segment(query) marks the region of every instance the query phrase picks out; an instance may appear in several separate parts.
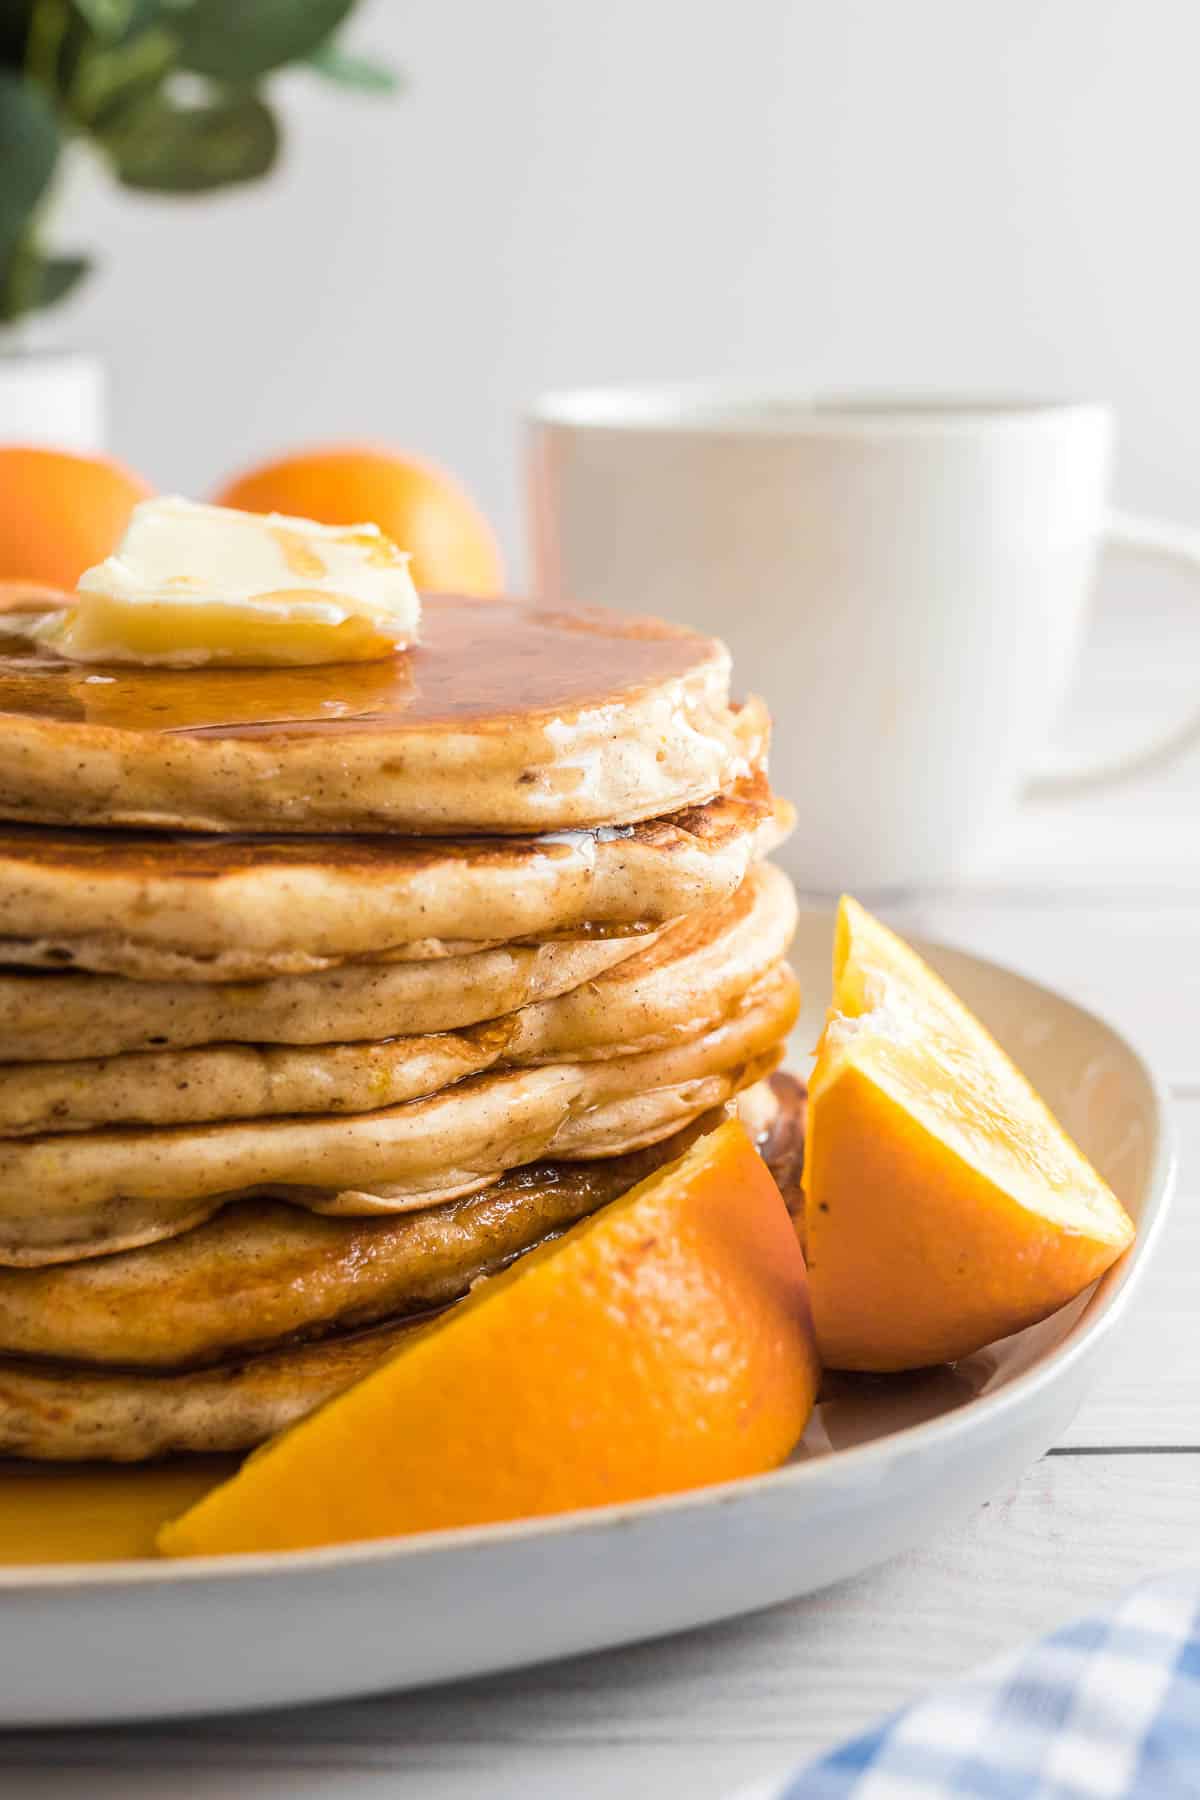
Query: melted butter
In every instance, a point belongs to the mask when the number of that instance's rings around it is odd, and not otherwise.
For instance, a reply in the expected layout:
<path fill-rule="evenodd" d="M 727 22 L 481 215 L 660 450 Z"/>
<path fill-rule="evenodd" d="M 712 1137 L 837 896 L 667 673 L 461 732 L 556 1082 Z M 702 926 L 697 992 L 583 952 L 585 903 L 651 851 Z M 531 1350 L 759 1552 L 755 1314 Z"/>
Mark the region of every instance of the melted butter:
<path fill-rule="evenodd" d="M 42 622 L 35 632 L 36 641 L 67 660 L 90 667 L 126 664 L 170 667 L 300 667 L 384 660 L 395 653 L 397 636 L 364 616 L 321 605 L 327 617 L 316 616 L 306 589 L 276 591 L 251 607 L 198 598 L 194 603 L 185 597 L 133 603 L 90 595 L 73 610 Z"/>
<path fill-rule="evenodd" d="M 322 578 L 326 572 L 325 564 L 298 532 L 279 526 L 272 526 L 269 533 L 279 548 L 290 573 L 303 578 Z"/>
<path fill-rule="evenodd" d="M 42 1563 L 93 1563 L 155 1556 L 155 1538 L 158 1527 L 190 1506 L 237 1468 L 239 1458 L 208 1456 L 130 1467 L 91 1464 L 56 1466 L 0 1460 L 0 1566 Z"/>
<path fill-rule="evenodd" d="M 553 613 L 510 601 L 436 596 L 424 599 L 421 645 L 383 661 L 320 667 L 174 669 L 67 665 L 0 638 L 0 715 L 131 730 L 219 737 L 269 737 L 463 725 L 502 728 L 511 721 L 545 714 L 547 726 L 571 733 L 570 714 L 603 707 L 624 696 L 684 676 L 708 663 L 717 652 L 708 640 L 607 612 Z"/>
<path fill-rule="evenodd" d="M 105 560 L 81 574 L 71 605 L 41 621 L 32 632 L 34 641 L 73 663 L 176 667 L 220 666 L 266 668 L 382 659 L 417 640 L 421 606 L 404 554 L 373 525 L 333 526 L 274 514 L 266 515 L 158 496 L 136 505 L 119 545 Z"/>

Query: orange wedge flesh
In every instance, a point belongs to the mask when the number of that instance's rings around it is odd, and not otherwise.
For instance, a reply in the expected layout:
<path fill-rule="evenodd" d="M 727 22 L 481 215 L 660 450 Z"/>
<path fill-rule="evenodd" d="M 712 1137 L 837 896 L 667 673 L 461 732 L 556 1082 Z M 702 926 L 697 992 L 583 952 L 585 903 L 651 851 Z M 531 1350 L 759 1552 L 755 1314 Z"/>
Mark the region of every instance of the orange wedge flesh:
<path fill-rule="evenodd" d="M 1088 1286 L 1130 1245 L 1134 1227 L 1122 1206 L 988 1032 L 919 957 L 854 901 L 844 898 L 839 912 L 834 963 L 835 997 L 811 1082 L 804 1183 L 810 1289 L 820 1351 L 827 1366 L 884 1373 L 955 1360 L 1052 1313 Z"/>
<path fill-rule="evenodd" d="M 801 1437 L 819 1384 L 802 1255 L 779 1192 L 739 1121 L 729 1120 L 608 1208 L 489 1281 L 370 1376 L 252 1456 L 240 1472 L 159 1533 L 159 1548 L 172 1555 L 287 1549 L 518 1518 L 647 1497 L 761 1472 L 780 1464 Z"/>

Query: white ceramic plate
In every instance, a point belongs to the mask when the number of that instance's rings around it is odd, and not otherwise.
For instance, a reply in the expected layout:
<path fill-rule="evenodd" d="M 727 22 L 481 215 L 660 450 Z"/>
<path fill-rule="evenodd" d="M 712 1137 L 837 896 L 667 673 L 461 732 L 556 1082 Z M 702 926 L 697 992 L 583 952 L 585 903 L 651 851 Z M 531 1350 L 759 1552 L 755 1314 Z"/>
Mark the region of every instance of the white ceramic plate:
<path fill-rule="evenodd" d="M 1054 1318 L 947 1370 L 911 1378 L 838 1383 L 790 1465 L 770 1475 L 667 1499 L 537 1521 L 304 1553 L 187 1562 L 0 1569 L 0 1724 L 71 1724 L 203 1713 L 334 1698 L 479 1674 L 692 1627 L 827 1586 L 933 1535 L 1009 1482 L 1062 1434 L 1112 1343 L 1113 1333 L 1153 1250 L 1174 1181 L 1174 1155 L 1162 1089 L 1143 1061 L 1114 1030 L 1062 998 L 982 960 L 938 948 L 929 956 L 1013 1054 L 1139 1220 L 1137 1247 L 1090 1294 Z M 794 953 L 808 999 L 797 1048 L 811 1047 L 828 998 L 831 917 L 805 914 Z"/>

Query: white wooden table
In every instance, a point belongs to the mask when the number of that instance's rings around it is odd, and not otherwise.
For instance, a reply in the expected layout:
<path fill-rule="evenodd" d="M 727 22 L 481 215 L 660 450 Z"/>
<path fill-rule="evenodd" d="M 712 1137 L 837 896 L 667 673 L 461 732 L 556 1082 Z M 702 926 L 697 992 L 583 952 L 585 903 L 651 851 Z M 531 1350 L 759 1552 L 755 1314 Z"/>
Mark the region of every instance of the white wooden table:
<path fill-rule="evenodd" d="M 1176 1097 L 1183 1147 L 1182 1185 L 1168 1234 L 1109 1372 L 1059 1447 L 944 1539 L 824 1595 L 682 1638 L 434 1692 L 170 1728 L 16 1735 L 0 1741 L 0 1793 L 102 1800 L 270 1795 L 441 1800 L 510 1795 L 525 1800 L 630 1800 L 668 1792 L 701 1800 L 778 1771 L 855 1731 L 927 1686 L 1107 1599 L 1138 1577 L 1200 1559 L 1200 751 L 1174 769 L 1111 792 L 1021 811 L 970 882 L 890 909 L 898 925 L 988 954 L 1068 992 L 1129 1031 L 1161 1067 Z M 1170 592 L 1146 602 L 1127 593 L 1104 606 L 1066 733 L 1074 742 L 1133 735 L 1148 719 L 1182 712 L 1197 699 L 1200 629 Z"/>

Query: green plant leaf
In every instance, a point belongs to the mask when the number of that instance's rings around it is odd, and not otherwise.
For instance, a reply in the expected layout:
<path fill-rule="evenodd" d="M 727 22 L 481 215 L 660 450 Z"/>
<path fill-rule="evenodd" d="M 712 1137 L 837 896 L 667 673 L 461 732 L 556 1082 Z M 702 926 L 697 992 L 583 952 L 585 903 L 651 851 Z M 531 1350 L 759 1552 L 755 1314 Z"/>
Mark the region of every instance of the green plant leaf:
<path fill-rule="evenodd" d="M 140 106 L 161 87 L 175 64 L 175 43 L 168 32 L 148 28 L 121 44 L 108 47 L 90 46 L 79 62 L 67 99 L 71 116 L 80 128 L 102 138 L 118 127 L 132 108 Z"/>
<path fill-rule="evenodd" d="M 155 94 L 135 109 L 104 139 L 119 180 L 127 187 L 162 193 L 196 193 L 262 177 L 272 168 L 278 152 L 279 132 L 274 118 L 264 103 L 252 95 L 234 96 L 205 105 L 181 107 L 162 94 Z"/>
<path fill-rule="evenodd" d="M 310 53 L 306 60 L 310 66 L 331 82 L 366 93 L 385 95 L 395 93 L 401 85 L 401 79 L 394 70 L 369 58 L 343 50 L 335 42 L 326 42 Z"/>
<path fill-rule="evenodd" d="M 180 66 L 218 81 L 249 84 L 283 65 L 309 57 L 344 23 L 356 0 L 193 0 L 192 4 L 172 16 L 171 27 L 180 42 Z"/>
<path fill-rule="evenodd" d="M 113 41 L 119 40 L 130 30 L 137 7 L 137 0 L 72 0 L 73 9 L 97 38 Z"/>
<path fill-rule="evenodd" d="M 20 257 L 20 268 L 15 267 L 12 259 L 0 272 L 0 322 L 9 323 L 26 313 L 50 306 L 66 297 L 92 267 L 90 259 L 79 256 L 42 257 L 35 249 L 23 249 L 16 254 Z"/>
<path fill-rule="evenodd" d="M 0 198 L 0 255 L 5 255 L 25 231 L 54 174 L 60 147 L 60 135 L 53 111 L 40 91 L 24 80 L 0 70 Z"/>

